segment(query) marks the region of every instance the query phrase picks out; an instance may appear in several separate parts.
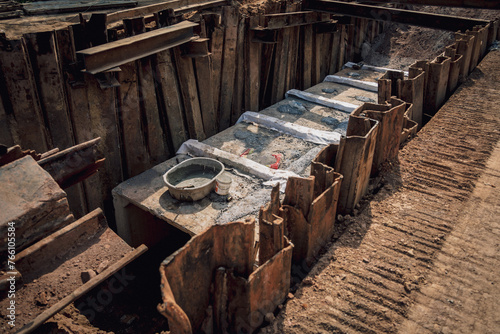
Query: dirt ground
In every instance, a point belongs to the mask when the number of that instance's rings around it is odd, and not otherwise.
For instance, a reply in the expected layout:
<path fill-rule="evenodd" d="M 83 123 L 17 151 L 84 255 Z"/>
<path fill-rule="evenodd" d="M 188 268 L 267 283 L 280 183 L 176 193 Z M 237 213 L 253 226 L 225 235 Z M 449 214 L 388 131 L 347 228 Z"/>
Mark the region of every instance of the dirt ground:
<path fill-rule="evenodd" d="M 365 43 L 363 51 L 363 62 L 371 65 L 403 70 L 407 70 L 410 65 L 419 60 L 431 60 L 444 51 L 445 47 L 453 43 L 454 39 L 454 32 L 419 27 L 401 24 L 391 24 L 388 29 L 378 36 L 372 44 Z M 466 9 L 426 6 L 410 6 L 412 10 L 441 14 L 458 16 L 488 20 L 493 20 L 500 17 L 500 10 L 488 10 Z"/>
<path fill-rule="evenodd" d="M 368 196 L 356 215 L 342 218 L 346 230 L 328 249 L 306 277 L 307 268 L 296 271 L 295 276 L 304 279 L 271 324 L 259 333 L 493 333 L 498 333 L 500 323 L 499 275 L 499 234 L 500 228 L 498 190 L 500 186 L 500 136 L 497 101 L 500 88 L 500 53 L 493 51 L 444 107 L 419 134 L 400 153 L 399 162 L 382 175 L 381 188 L 373 195 Z"/>

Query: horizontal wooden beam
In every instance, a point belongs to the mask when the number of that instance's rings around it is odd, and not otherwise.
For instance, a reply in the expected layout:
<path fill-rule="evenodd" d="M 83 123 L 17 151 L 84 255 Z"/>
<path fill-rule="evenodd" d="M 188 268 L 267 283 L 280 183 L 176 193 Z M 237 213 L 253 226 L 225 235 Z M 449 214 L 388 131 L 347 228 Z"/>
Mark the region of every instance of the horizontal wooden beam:
<path fill-rule="evenodd" d="M 85 72 L 93 74 L 99 73 L 132 61 L 142 58 L 191 41 L 194 37 L 193 28 L 199 24 L 187 21 L 184 21 L 171 26 L 150 31 L 145 33 L 104 44 L 77 52 L 78 57 L 82 59 L 85 65 Z"/>
<path fill-rule="evenodd" d="M 376 6 L 356 4 L 330 0 L 309 0 L 306 4 L 306 9 L 337 14 L 341 14 L 354 17 L 365 18 L 380 21 L 392 22 L 452 31 L 465 30 L 471 30 L 474 26 L 481 25 L 486 25 L 490 21 L 473 19 L 462 17 L 435 14 Z"/>
<path fill-rule="evenodd" d="M 390 1 L 386 0 L 369 0 L 369 2 L 380 3 L 392 3 L 405 4 L 424 5 L 441 6 L 456 7 L 471 8 L 494 9 L 500 9 L 500 1 L 496 0 L 394 0 Z"/>

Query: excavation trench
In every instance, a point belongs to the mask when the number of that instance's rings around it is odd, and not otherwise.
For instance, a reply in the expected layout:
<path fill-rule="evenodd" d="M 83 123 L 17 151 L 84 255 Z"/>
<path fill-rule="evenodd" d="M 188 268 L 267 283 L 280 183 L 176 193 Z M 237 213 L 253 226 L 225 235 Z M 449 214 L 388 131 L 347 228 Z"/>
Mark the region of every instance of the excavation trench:
<path fill-rule="evenodd" d="M 498 34 L 498 20 L 455 35 L 455 40 L 433 60 L 414 62 L 406 72 L 354 63 L 362 56 L 363 46 L 374 41 L 389 25 L 380 21 L 307 11 L 298 4 L 274 3 L 253 7 L 222 6 L 218 2 L 192 13 L 189 21 L 185 20 L 183 7 L 134 17 L 132 10 L 121 23 L 110 25 L 117 14 L 95 14 L 88 22 L 53 31 L 26 34 L 20 39 L 4 39 L 0 55 L 2 75 L 1 143 L 45 152 L 56 147 L 65 148 L 99 136 L 94 153 L 107 159 L 103 162 L 93 155 L 86 171 L 75 168 L 82 160 L 73 163 L 74 175 L 57 178 L 55 172 L 46 168 L 67 194 L 67 205 L 79 223 L 101 206 L 110 225 L 124 255 L 139 249 L 110 276 L 74 300 L 35 331 L 44 334 L 58 330 L 94 332 L 138 333 L 179 332 L 188 324 L 194 332 L 253 332 L 270 322 L 320 258 L 383 186 L 384 174 L 398 157 L 399 148 L 416 135 L 481 61 Z M 211 193 L 199 201 L 180 201 L 172 197 L 162 177 L 169 170 L 190 157 L 205 157 L 220 160 L 232 180 L 228 196 Z M 36 310 L 28 313 L 34 318 L 56 304 L 59 295 L 40 301 L 39 291 L 32 292 Z M 53 226 L 37 238 L 27 238 L 26 244 L 35 248 L 43 262 L 50 258 L 38 244 L 59 227 Z M 37 279 L 26 276 L 23 291 L 35 288 Z M 110 246 L 96 233 L 96 246 Z M 98 274 L 101 263 L 93 263 L 88 270 Z M 78 257 L 71 254 L 65 267 Z M 88 177 L 103 165 L 98 174 Z"/>

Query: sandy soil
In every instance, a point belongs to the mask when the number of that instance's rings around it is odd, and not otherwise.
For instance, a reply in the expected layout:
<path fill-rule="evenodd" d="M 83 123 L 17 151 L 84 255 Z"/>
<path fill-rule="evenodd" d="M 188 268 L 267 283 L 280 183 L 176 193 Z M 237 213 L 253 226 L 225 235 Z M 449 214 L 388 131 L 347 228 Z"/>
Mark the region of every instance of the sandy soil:
<path fill-rule="evenodd" d="M 498 204 L 500 139 L 497 102 L 500 85 L 498 62 L 500 54 L 494 51 L 478 68 L 438 114 L 431 121 L 400 153 L 400 161 L 383 174 L 380 188 L 366 197 L 357 214 L 338 220 L 346 229 L 318 261 L 309 274 L 306 268 L 294 274 L 302 281 L 274 321 L 259 333 L 497 333 L 500 324 L 498 290 L 500 261 L 498 236 L 500 225 Z"/>
<path fill-rule="evenodd" d="M 365 43 L 364 48 L 363 59 L 364 63 L 376 66 L 380 66 L 403 70 L 407 70 L 410 65 L 419 60 L 431 60 L 443 52 L 445 47 L 453 43 L 454 39 L 454 33 L 452 32 L 393 23 L 389 26 L 387 30 L 376 38 L 372 44 Z M 489 20 L 500 18 L 500 10 L 482 10 L 468 9 L 444 8 L 429 6 L 413 6 L 413 10 L 450 15 Z"/>

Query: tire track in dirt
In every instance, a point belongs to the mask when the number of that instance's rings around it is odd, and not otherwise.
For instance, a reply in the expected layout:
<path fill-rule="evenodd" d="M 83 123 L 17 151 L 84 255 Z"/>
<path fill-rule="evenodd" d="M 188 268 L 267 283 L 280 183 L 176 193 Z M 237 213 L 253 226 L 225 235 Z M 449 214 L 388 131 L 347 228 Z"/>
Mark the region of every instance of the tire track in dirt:
<path fill-rule="evenodd" d="M 384 187 L 363 208 L 360 214 L 349 220 L 349 226 L 320 259 L 273 322 L 260 333 L 398 333 L 421 332 L 425 333 L 491 331 L 491 323 L 476 318 L 480 311 L 494 319 L 496 315 L 483 302 L 500 304 L 500 292 L 492 293 L 488 291 L 479 296 L 477 286 L 484 288 L 499 280 L 499 248 L 500 222 L 492 217 L 490 226 L 478 228 L 481 214 L 495 215 L 487 210 L 493 203 L 492 194 L 485 205 L 475 193 L 487 183 L 499 182 L 500 169 L 488 167 L 488 161 L 500 138 L 498 110 L 500 91 L 500 52 L 490 52 L 480 65 L 422 131 L 400 153 L 400 162 L 383 176 Z M 467 226 L 476 219 L 476 229 Z M 472 297 L 475 303 L 467 304 Z"/>

